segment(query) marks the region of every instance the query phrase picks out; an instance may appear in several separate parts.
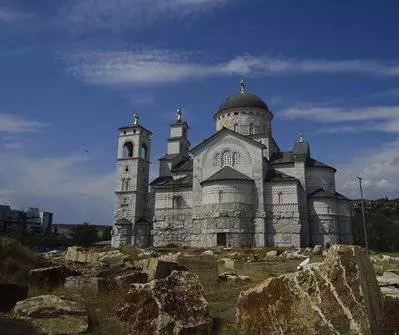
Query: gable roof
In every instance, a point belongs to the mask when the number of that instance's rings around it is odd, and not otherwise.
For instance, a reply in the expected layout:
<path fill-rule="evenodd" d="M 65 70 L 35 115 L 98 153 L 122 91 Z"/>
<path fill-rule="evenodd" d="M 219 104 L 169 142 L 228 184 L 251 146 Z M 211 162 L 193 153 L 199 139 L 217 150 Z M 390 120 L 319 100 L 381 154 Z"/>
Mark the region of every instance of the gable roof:
<path fill-rule="evenodd" d="M 199 144 L 193 148 L 192 147 L 191 152 L 195 154 L 196 151 L 213 141 L 215 139 L 226 133 L 238 138 L 246 141 L 260 148 L 266 147 L 262 144 L 246 136 L 234 131 L 224 127 L 222 129 L 215 133 L 210 137 L 206 139 Z"/>
<path fill-rule="evenodd" d="M 308 197 L 317 198 L 335 198 L 339 200 L 350 200 L 350 199 L 337 192 L 333 193 L 329 192 L 322 188 L 320 188 L 308 194 Z"/>
<path fill-rule="evenodd" d="M 178 163 L 172 167 L 171 172 L 182 172 L 193 171 L 193 161 L 191 158 L 187 158 L 187 159 L 182 161 Z"/>
<path fill-rule="evenodd" d="M 285 152 L 281 152 L 275 153 L 271 156 L 270 161 L 272 165 L 283 164 L 294 164 L 295 162 L 295 157 L 293 152 L 292 151 L 289 151 Z M 309 167 L 317 167 L 328 168 L 334 170 L 336 173 L 336 169 L 333 167 L 319 161 L 313 158 L 308 157 L 306 161 L 306 166 Z"/>
<path fill-rule="evenodd" d="M 273 169 L 269 169 L 271 170 L 268 170 L 266 175 L 265 180 L 269 182 L 283 182 L 287 181 L 292 182 L 299 182 L 299 180 L 297 178 L 293 177 L 281 172 L 277 171 Z"/>
<path fill-rule="evenodd" d="M 193 178 L 191 174 L 188 175 L 177 179 L 172 179 L 174 178 L 170 176 L 166 177 L 159 177 L 153 181 L 150 185 L 155 189 L 160 189 L 162 188 L 167 189 L 171 189 L 183 187 L 192 187 L 192 184 Z"/>
<path fill-rule="evenodd" d="M 213 181 L 232 180 L 240 180 L 253 181 L 253 179 L 229 166 L 225 166 L 214 174 L 209 177 L 205 180 L 200 183 L 200 184 Z"/>

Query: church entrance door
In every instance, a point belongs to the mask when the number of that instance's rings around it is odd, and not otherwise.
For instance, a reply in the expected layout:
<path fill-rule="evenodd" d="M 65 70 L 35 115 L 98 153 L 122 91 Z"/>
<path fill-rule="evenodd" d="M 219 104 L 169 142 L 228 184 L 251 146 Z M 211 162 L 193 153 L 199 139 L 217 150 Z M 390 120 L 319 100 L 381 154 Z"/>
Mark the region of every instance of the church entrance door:
<path fill-rule="evenodd" d="M 217 233 L 217 246 L 226 246 L 226 233 Z"/>

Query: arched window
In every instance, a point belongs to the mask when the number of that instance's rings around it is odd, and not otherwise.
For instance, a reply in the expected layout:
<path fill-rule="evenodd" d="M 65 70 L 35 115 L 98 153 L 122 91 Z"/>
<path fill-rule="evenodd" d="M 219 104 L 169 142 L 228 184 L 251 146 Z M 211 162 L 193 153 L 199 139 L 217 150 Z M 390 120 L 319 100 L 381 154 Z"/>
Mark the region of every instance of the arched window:
<path fill-rule="evenodd" d="M 129 167 L 127 166 L 125 166 L 125 172 L 129 172 Z"/>
<path fill-rule="evenodd" d="M 251 136 L 254 132 L 254 127 L 252 123 L 250 123 L 249 128 L 249 133 Z"/>
<path fill-rule="evenodd" d="M 234 131 L 237 132 L 238 132 L 238 125 L 236 122 L 234 125 Z"/>
<path fill-rule="evenodd" d="M 125 189 L 126 191 L 129 190 L 130 186 L 130 178 L 127 178 L 125 182 Z"/>
<path fill-rule="evenodd" d="M 131 142 L 127 142 L 124 144 L 123 151 L 123 157 L 125 158 L 129 157 L 133 157 L 133 143 Z"/>
<path fill-rule="evenodd" d="M 147 146 L 146 144 L 142 144 L 141 148 L 140 157 L 147 160 Z"/>
<path fill-rule="evenodd" d="M 222 166 L 226 166 L 227 165 L 232 166 L 232 155 L 230 151 L 228 150 L 227 150 L 223 152 L 222 157 Z"/>
<path fill-rule="evenodd" d="M 281 204 L 282 202 L 282 194 L 281 190 L 278 194 L 278 204 Z"/>
<path fill-rule="evenodd" d="M 240 163 L 240 154 L 237 152 L 236 151 L 233 155 L 233 166 L 239 165 Z"/>
<path fill-rule="evenodd" d="M 125 178 L 121 179 L 121 188 L 123 192 L 125 189 L 125 179 L 123 179 Z"/>
<path fill-rule="evenodd" d="M 183 201 L 182 196 L 174 196 L 172 200 L 173 200 L 173 208 L 182 208 Z"/>
<path fill-rule="evenodd" d="M 218 202 L 221 203 L 223 202 L 223 191 L 219 191 L 218 194 Z"/>
<path fill-rule="evenodd" d="M 214 159 L 213 166 L 216 167 L 220 165 L 220 153 L 216 153 L 214 157 Z"/>

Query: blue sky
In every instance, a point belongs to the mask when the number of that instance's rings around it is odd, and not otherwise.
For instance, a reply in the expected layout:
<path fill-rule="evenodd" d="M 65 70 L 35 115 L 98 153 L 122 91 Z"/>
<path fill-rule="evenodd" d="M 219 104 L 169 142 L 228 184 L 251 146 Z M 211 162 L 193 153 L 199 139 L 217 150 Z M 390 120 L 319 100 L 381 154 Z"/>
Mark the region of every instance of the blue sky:
<path fill-rule="evenodd" d="M 399 26 L 397 1 L 335 1 L 208 0 L 0 0 L 0 202 L 16 207 L 37 206 L 54 212 L 57 223 L 77 223 L 86 221 L 99 224 L 110 224 L 112 220 L 117 134 L 117 128 L 131 123 L 133 112 L 140 112 L 140 122 L 154 133 L 152 153 L 152 176 L 156 175 L 159 157 L 165 153 L 168 124 L 174 119 L 176 108 L 182 106 L 190 126 L 190 139 L 194 146 L 214 132 L 213 114 L 226 96 L 238 92 L 241 78 L 246 80 L 248 90 L 264 99 L 274 114 L 273 129 L 274 135 L 282 150 L 290 150 L 301 131 L 310 143 L 313 157 L 337 167 L 337 189 L 349 197 L 359 197 L 355 176 L 364 176 L 366 198 L 399 197 L 399 45 L 397 41 Z"/>

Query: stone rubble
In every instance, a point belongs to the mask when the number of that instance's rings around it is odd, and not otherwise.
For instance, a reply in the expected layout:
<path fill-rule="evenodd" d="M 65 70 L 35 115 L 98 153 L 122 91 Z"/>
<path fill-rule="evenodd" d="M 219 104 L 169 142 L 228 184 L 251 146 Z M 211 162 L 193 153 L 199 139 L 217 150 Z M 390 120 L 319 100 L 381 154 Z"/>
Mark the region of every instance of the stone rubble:
<path fill-rule="evenodd" d="M 178 335 L 189 334 L 211 334 L 212 320 L 208 305 L 204 297 L 204 289 L 201 284 L 197 275 L 193 273 L 184 271 L 173 271 L 168 277 L 154 280 L 145 284 L 133 284 L 131 285 L 123 303 L 117 313 L 118 317 L 128 324 L 129 334 L 151 335 L 170 334 Z"/>
<path fill-rule="evenodd" d="M 54 295 L 42 295 L 20 301 L 15 306 L 14 311 L 18 316 L 28 318 L 32 323 L 39 334 L 49 334 L 53 335 L 60 334 L 80 334 L 86 332 L 88 329 L 88 318 L 86 310 L 83 304 L 77 301 L 70 301 Z"/>
<path fill-rule="evenodd" d="M 268 279 L 257 286 L 241 293 L 237 303 L 236 319 L 238 328 L 242 334 L 331 334 L 355 334 L 364 335 L 381 334 L 383 319 L 383 301 L 380 289 L 367 254 L 364 250 L 356 246 L 349 246 L 335 245 L 330 248 L 326 258 L 323 262 L 313 268 Z"/>

